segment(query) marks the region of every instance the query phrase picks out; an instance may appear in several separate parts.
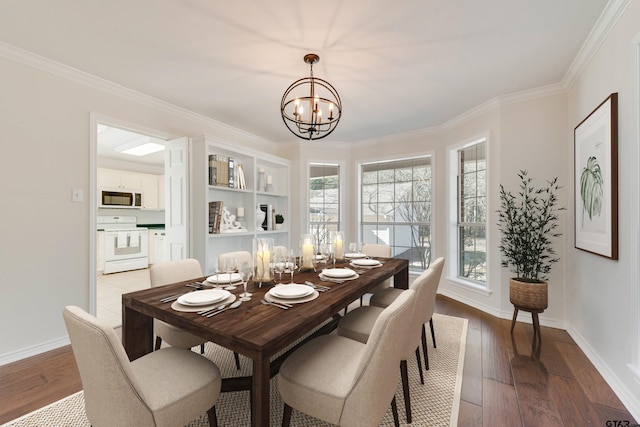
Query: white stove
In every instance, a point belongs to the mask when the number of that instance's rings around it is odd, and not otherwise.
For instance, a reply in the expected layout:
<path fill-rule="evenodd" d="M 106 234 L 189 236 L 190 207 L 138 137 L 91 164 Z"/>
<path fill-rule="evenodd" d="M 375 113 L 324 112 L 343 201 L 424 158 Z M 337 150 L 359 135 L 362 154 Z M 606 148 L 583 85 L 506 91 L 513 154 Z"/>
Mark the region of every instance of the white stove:
<path fill-rule="evenodd" d="M 105 259 L 104 274 L 147 268 L 149 263 L 148 254 L 148 229 L 143 227 L 137 227 L 137 218 L 134 216 L 97 216 L 97 226 L 98 230 L 104 230 L 105 234 L 104 241 L 104 253 Z"/>

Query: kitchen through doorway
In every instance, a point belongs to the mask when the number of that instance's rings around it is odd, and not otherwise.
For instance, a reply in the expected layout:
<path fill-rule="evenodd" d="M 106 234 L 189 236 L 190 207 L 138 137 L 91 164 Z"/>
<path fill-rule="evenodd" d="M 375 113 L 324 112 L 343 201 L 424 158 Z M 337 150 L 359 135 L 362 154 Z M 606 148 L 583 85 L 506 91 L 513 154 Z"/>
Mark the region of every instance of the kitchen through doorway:
<path fill-rule="evenodd" d="M 93 120 L 95 136 L 95 163 L 93 192 L 96 203 L 92 210 L 93 219 L 91 223 L 95 226 L 95 251 L 92 287 L 90 294 L 93 301 L 92 310 L 96 316 L 116 327 L 121 325 L 121 294 L 150 287 L 149 265 L 165 260 L 164 242 L 165 226 L 165 202 L 164 191 L 165 165 L 164 144 L 170 137 L 159 132 L 144 130 L 136 126 L 105 118 L 97 118 Z"/>

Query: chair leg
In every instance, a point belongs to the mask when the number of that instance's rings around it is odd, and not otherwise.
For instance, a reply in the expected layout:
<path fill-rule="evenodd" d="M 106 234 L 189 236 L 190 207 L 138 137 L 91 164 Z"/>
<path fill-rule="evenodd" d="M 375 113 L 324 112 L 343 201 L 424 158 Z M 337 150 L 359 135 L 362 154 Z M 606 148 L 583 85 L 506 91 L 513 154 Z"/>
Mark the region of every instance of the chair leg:
<path fill-rule="evenodd" d="M 391 403 L 393 418 L 395 427 L 399 427 L 399 418 L 398 414 L 396 398 L 395 395 L 394 396 Z"/>
<path fill-rule="evenodd" d="M 421 360 L 419 349 L 419 347 L 417 347 L 415 351 L 416 358 L 420 376 L 420 381 L 424 386 L 424 377 Z"/>
<path fill-rule="evenodd" d="M 405 409 L 406 413 L 407 423 L 412 423 L 411 407 L 409 386 L 408 379 L 407 360 L 402 360 L 400 364 L 401 376 L 403 389 L 403 393 L 405 402 Z"/>
<path fill-rule="evenodd" d="M 215 404 L 213 407 L 208 410 L 207 415 L 208 413 L 209 423 L 210 427 L 218 427 L 217 414 L 216 415 Z"/>
<path fill-rule="evenodd" d="M 429 370 L 428 351 L 427 349 L 426 332 L 424 325 L 423 324 L 422 336 L 421 338 L 423 350 L 423 354 L 425 361 L 425 370 Z"/>
<path fill-rule="evenodd" d="M 161 346 L 162 340 L 160 336 L 156 336 L 155 347 L 154 351 L 155 350 L 159 350 Z"/>
<path fill-rule="evenodd" d="M 205 350 L 205 345 L 203 342 L 200 347 L 200 353 L 203 354 L 204 354 Z"/>
<path fill-rule="evenodd" d="M 233 352 L 236 366 L 237 371 L 238 370 L 240 369 L 240 365 L 239 354 L 237 352 Z"/>
<path fill-rule="evenodd" d="M 284 406 L 282 423 L 282 427 L 288 427 L 290 424 L 291 417 L 292 411 L 292 407 L 288 405 L 285 402 Z"/>
<path fill-rule="evenodd" d="M 432 337 L 433 345 L 434 343 L 434 348 L 437 348 L 436 344 L 434 328 L 433 324 L 433 320 L 431 318 L 429 322 L 430 324 L 430 328 Z"/>

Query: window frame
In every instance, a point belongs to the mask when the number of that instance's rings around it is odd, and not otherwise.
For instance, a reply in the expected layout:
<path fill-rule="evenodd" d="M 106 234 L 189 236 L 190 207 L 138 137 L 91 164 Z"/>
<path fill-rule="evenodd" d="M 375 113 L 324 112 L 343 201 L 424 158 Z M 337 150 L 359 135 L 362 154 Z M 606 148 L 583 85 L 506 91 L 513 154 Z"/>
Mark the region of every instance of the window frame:
<path fill-rule="evenodd" d="M 491 214 L 490 179 L 491 170 L 490 153 L 490 139 L 487 132 L 468 139 L 460 143 L 448 147 L 448 227 L 448 260 L 446 269 L 447 275 L 447 281 L 452 284 L 487 296 L 491 294 L 490 264 L 491 230 L 489 226 Z M 458 246 L 459 240 L 458 223 L 459 202 L 458 198 L 459 192 L 458 182 L 459 152 L 464 149 L 483 142 L 485 143 L 486 167 L 485 175 L 486 197 L 486 214 L 485 227 L 486 249 L 485 253 L 486 273 L 486 283 L 458 276 L 459 266 L 459 250 Z"/>
<path fill-rule="evenodd" d="M 325 160 L 308 160 L 306 163 L 306 170 L 305 168 L 306 178 L 305 182 L 306 190 L 305 219 L 304 225 L 306 225 L 302 234 L 313 234 L 311 228 L 311 218 L 310 214 L 311 196 L 310 182 L 311 178 L 311 172 L 310 170 L 312 166 L 320 166 L 324 165 L 329 166 L 338 166 L 338 177 L 339 181 L 338 186 L 339 195 L 338 200 L 338 230 L 344 231 L 344 214 L 346 207 L 344 203 L 344 196 L 345 165 L 343 161 Z"/>

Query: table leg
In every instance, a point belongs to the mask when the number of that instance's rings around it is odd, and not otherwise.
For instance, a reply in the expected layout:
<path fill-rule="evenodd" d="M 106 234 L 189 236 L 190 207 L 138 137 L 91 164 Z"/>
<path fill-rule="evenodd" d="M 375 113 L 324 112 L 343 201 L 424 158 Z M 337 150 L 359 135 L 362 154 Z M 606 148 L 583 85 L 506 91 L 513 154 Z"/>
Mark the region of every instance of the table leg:
<path fill-rule="evenodd" d="M 268 427 L 270 418 L 269 408 L 270 404 L 270 361 L 268 357 L 260 359 L 257 358 L 253 360 L 253 376 L 252 393 L 253 393 L 251 405 L 252 405 L 252 412 L 251 414 L 253 427 Z"/>
<path fill-rule="evenodd" d="M 409 271 L 408 266 L 407 264 L 407 268 L 405 268 L 394 275 L 393 283 L 393 287 L 401 289 L 408 289 L 409 287 Z"/>
<path fill-rule="evenodd" d="M 127 307 L 123 305 L 122 310 L 122 336 L 124 348 L 130 360 L 132 361 L 140 357 L 153 351 L 153 318 Z"/>

